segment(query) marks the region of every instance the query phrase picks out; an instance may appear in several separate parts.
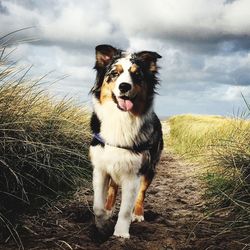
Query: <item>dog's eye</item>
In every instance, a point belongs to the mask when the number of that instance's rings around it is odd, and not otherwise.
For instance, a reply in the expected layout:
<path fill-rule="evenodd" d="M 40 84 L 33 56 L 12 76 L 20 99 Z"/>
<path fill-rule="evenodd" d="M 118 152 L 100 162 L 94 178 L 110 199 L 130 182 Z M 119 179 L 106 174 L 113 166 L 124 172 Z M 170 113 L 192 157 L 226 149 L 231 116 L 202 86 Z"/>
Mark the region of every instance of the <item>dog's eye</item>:
<path fill-rule="evenodd" d="M 112 78 L 115 78 L 119 75 L 118 72 L 114 71 L 113 70 L 110 74 L 111 79 Z"/>
<path fill-rule="evenodd" d="M 111 71 L 111 72 L 107 74 L 107 81 L 108 83 L 115 80 L 119 75 L 120 74 L 116 71 Z"/>

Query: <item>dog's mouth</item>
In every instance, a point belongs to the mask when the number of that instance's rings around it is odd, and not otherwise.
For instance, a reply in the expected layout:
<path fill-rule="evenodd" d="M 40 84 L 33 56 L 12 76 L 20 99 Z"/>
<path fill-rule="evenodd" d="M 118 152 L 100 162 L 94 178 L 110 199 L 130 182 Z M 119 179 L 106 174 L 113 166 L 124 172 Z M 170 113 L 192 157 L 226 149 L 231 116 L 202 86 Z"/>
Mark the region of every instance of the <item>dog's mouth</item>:
<path fill-rule="evenodd" d="M 113 99 L 115 103 L 116 103 L 118 108 L 123 111 L 130 111 L 132 110 L 134 105 L 134 101 L 136 97 L 136 96 L 132 98 L 124 95 L 125 96 L 121 96 L 117 97 L 113 94 L 112 95 Z"/>

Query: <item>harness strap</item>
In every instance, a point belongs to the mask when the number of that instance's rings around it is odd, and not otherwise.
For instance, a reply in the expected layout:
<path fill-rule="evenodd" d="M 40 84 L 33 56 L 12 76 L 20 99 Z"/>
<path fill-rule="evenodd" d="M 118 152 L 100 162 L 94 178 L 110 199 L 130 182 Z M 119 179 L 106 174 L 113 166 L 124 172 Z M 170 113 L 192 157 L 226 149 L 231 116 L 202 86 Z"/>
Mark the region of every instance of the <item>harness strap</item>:
<path fill-rule="evenodd" d="M 104 144 L 105 144 L 105 141 L 104 140 L 99 133 L 94 133 L 94 138 L 98 140 L 100 142 Z"/>
<path fill-rule="evenodd" d="M 117 145 L 113 145 L 105 142 L 105 141 L 101 136 L 99 133 L 94 133 L 94 138 L 98 140 L 101 144 L 106 145 L 113 147 L 115 147 L 128 150 L 138 153 L 142 152 L 143 151 L 150 150 L 152 147 L 152 145 L 148 142 L 138 145 L 134 145 L 133 147 L 129 147 Z"/>

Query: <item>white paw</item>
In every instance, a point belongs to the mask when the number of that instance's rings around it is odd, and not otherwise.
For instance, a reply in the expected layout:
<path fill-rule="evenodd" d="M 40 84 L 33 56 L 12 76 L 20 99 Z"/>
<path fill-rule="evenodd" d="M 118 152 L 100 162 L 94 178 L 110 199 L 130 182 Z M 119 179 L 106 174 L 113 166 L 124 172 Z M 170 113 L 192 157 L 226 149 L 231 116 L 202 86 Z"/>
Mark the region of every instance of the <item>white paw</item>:
<path fill-rule="evenodd" d="M 128 233 L 118 232 L 116 229 L 113 235 L 114 235 L 114 236 L 128 239 L 130 238 L 130 234 Z"/>
<path fill-rule="evenodd" d="M 144 216 L 142 215 L 135 215 L 133 212 L 132 217 L 132 222 L 136 222 L 134 221 L 140 222 L 144 221 Z"/>

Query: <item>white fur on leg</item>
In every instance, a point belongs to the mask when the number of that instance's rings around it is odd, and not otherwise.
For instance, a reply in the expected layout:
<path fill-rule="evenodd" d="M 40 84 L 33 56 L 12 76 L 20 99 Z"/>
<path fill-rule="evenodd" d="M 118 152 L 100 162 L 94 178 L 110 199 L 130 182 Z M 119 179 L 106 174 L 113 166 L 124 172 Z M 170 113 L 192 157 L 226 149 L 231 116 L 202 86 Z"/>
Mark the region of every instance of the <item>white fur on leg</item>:
<path fill-rule="evenodd" d="M 121 219 L 119 214 L 119 217 L 115 227 L 114 236 L 125 238 L 130 238 L 129 229 L 129 228 L 131 221 L 131 216 L 126 217 L 122 218 Z"/>
<path fill-rule="evenodd" d="M 132 176 L 127 176 L 127 177 L 123 179 L 122 186 L 122 198 L 118 220 L 115 227 L 114 236 L 125 238 L 129 238 L 130 237 L 129 233 L 129 229 L 131 222 L 132 216 L 132 212 L 139 187 L 140 179 L 139 177 Z"/>
<path fill-rule="evenodd" d="M 103 227 L 103 226 L 108 218 L 110 217 L 104 207 L 105 203 L 107 190 L 108 184 L 108 175 L 103 171 L 97 168 L 94 168 L 93 175 L 93 181 L 94 197 L 94 201 L 93 208 L 95 215 L 96 226 L 99 228 Z"/>

